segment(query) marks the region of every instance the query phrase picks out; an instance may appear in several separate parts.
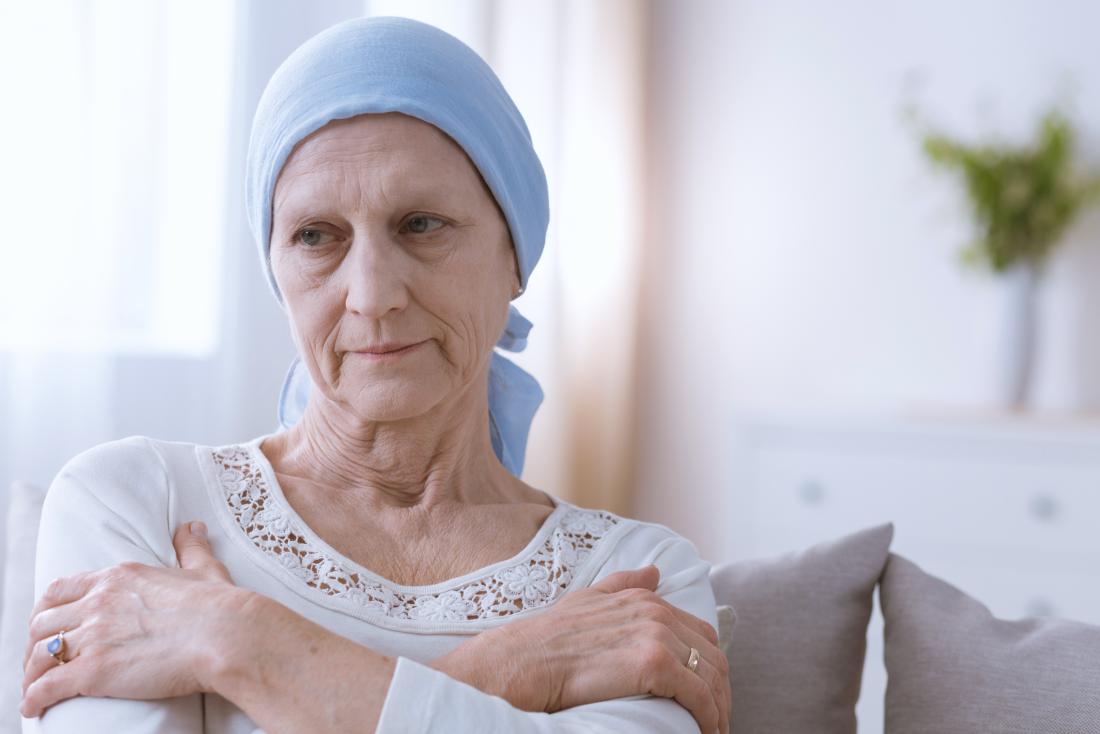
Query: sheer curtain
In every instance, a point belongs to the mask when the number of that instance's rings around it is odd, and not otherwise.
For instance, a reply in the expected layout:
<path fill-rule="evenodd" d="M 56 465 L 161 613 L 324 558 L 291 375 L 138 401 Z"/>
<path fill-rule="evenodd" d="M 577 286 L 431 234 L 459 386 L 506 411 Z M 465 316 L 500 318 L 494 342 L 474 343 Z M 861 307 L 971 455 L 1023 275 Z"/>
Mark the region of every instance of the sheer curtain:
<path fill-rule="evenodd" d="M 230 66 L 235 18 L 232 6 L 220 2 L 166 3 L 38 0 L 0 4 L 0 26 L 8 30 L 0 55 L 0 99 L 5 100 L 0 151 L 0 215 L 7 233 L 0 248 L 0 490 L 17 477 L 45 484 L 67 458 L 97 443 L 116 438 L 120 358 L 206 359 L 216 350 L 223 239 L 230 88 L 225 70 Z"/>

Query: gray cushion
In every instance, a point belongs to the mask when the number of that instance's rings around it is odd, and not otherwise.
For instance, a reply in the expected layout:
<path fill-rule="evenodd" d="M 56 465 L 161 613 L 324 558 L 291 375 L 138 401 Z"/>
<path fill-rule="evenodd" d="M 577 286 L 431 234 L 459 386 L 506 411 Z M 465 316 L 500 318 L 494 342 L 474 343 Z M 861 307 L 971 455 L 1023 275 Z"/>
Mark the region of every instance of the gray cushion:
<path fill-rule="evenodd" d="M 728 656 L 733 704 L 730 730 L 735 733 L 827 734 L 856 732 L 855 708 L 859 695 L 873 591 L 883 569 L 893 535 L 893 524 L 884 524 L 800 552 L 767 559 L 736 562 L 713 567 L 711 578 L 718 604 L 732 606 L 736 614 Z"/>
<path fill-rule="evenodd" d="M 1054 618 L 1033 618 L 1009 621 L 995 618 L 985 606 L 951 585 L 926 573 L 904 557 L 891 553 L 881 584 L 880 596 L 885 622 L 885 656 L 888 678 L 886 701 L 886 734 L 949 732 L 1016 734 L 1100 734 L 1100 627 Z"/>

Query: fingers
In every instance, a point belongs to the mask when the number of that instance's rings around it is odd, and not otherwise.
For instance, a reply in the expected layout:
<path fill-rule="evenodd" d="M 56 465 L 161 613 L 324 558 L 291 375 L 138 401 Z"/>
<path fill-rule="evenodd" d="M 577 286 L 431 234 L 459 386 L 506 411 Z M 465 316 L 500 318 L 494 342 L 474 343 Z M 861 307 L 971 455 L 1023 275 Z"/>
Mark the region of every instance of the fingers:
<path fill-rule="evenodd" d="M 655 596 L 654 601 L 669 609 L 679 621 L 694 631 L 714 646 L 718 646 L 718 637 L 717 630 L 708 622 L 670 603 L 665 599 L 659 596 Z"/>
<path fill-rule="evenodd" d="M 205 524 L 200 521 L 196 521 L 188 523 L 183 523 L 178 527 L 173 539 L 180 568 L 197 571 L 209 580 L 232 582 L 230 575 L 224 565 L 216 559 L 210 548 Z"/>
<path fill-rule="evenodd" d="M 698 671 L 702 670 L 704 661 L 715 675 L 705 675 L 710 684 L 720 711 L 721 724 L 719 728 L 722 734 L 727 734 L 731 715 L 732 697 L 729 680 L 729 664 L 724 652 L 719 648 L 717 631 L 708 622 L 677 607 L 658 597 L 659 602 L 673 613 L 675 621 L 672 626 L 673 630 L 679 638 L 698 650 L 702 658 Z"/>
<path fill-rule="evenodd" d="M 711 699 L 718 712 L 719 719 L 715 727 L 724 734 L 728 731 L 730 711 L 732 706 L 728 675 L 728 663 L 723 652 L 717 646 L 717 633 L 709 623 L 673 605 L 654 593 L 633 589 L 615 595 L 631 608 L 633 617 L 642 621 L 648 631 L 645 636 L 662 641 L 685 669 L 691 648 L 695 648 L 701 656 L 695 673 L 704 680 L 711 693 Z M 714 731 L 705 727 L 703 731 Z"/>
<path fill-rule="evenodd" d="M 40 611 L 33 615 L 29 624 L 28 640 L 23 659 L 24 670 L 35 646 L 40 640 L 51 639 L 61 630 L 66 630 L 66 646 L 70 644 L 68 633 L 80 625 L 81 617 L 78 601 Z"/>
<path fill-rule="evenodd" d="M 701 732 L 708 734 L 720 729 L 721 715 L 710 685 L 705 678 L 704 661 L 700 660 L 699 666 L 694 672 L 688 669 L 684 663 L 687 654 L 686 645 L 683 658 L 665 648 L 665 661 L 659 666 L 653 666 L 661 671 L 655 681 L 651 684 L 650 691 L 655 695 L 674 699 L 691 713 L 699 726 Z"/>
<path fill-rule="evenodd" d="M 708 622 L 672 604 L 655 592 L 655 586 L 641 591 L 638 586 L 631 584 L 614 592 L 622 597 L 622 601 L 627 604 L 638 603 L 643 605 L 647 603 L 656 604 L 668 610 L 684 624 L 695 631 L 712 645 L 718 646 L 718 631 Z M 607 588 L 620 584 L 619 574 L 637 574 L 639 571 L 626 571 L 613 574 L 604 579 L 601 583 L 611 582 Z M 598 588 L 597 584 L 590 588 Z M 657 568 L 653 566 L 646 568 Z"/>
<path fill-rule="evenodd" d="M 80 663 L 75 660 L 64 665 L 54 665 L 30 685 L 24 693 L 23 701 L 20 707 L 20 714 L 29 718 L 40 716 L 46 708 L 58 702 L 82 694 L 83 671 Z"/>
<path fill-rule="evenodd" d="M 40 678 L 52 669 L 60 666 L 59 662 L 51 655 L 47 648 L 48 644 L 55 638 L 51 635 L 37 640 L 30 646 L 30 654 L 24 664 L 24 673 L 22 691 L 25 697 L 28 689 Z M 81 636 L 77 628 L 72 630 L 66 629 L 64 638 L 65 648 L 62 656 L 67 665 L 80 655 L 80 642 Z"/>
<path fill-rule="evenodd" d="M 717 712 L 717 721 L 714 728 L 721 734 L 729 734 L 731 699 L 728 689 L 728 679 L 722 684 L 720 671 L 716 670 L 709 661 L 701 657 L 696 669 L 693 674 L 700 678 L 706 687 Z M 685 670 L 691 671 L 685 665 Z"/>
<path fill-rule="evenodd" d="M 64 577 L 55 578 L 48 586 L 46 590 L 37 602 L 32 612 L 32 617 L 43 610 L 78 600 L 86 594 L 96 582 L 100 573 L 99 571 L 91 571 Z"/>
<path fill-rule="evenodd" d="M 101 581 L 107 570 L 98 570 L 54 579 L 48 586 L 42 597 L 38 601 L 32 611 L 29 623 L 31 627 L 23 659 L 23 665 L 25 669 L 35 644 L 42 637 L 55 634 L 62 629 L 68 630 L 69 626 L 77 626 L 80 617 L 74 615 L 74 610 L 71 606 L 90 592 L 96 584 Z M 70 607 L 67 611 L 35 626 L 35 620 L 45 613 L 61 607 Z"/>
<path fill-rule="evenodd" d="M 719 713 L 718 729 L 723 734 L 727 734 L 732 704 L 728 673 L 728 663 L 722 651 L 692 629 L 675 619 L 670 626 L 680 643 L 677 652 L 682 663 L 686 669 L 692 647 L 699 652 L 699 659 L 695 674 L 702 678 L 709 688 Z"/>
<path fill-rule="evenodd" d="M 145 565 L 133 562 L 124 562 L 107 568 L 55 579 L 51 582 L 33 610 L 29 624 L 34 625 L 37 618 L 46 611 L 70 605 L 63 617 L 55 617 L 56 628 L 52 628 L 48 619 L 46 623 L 40 621 L 34 629 L 36 634 L 28 634 L 28 642 L 24 656 L 24 668 L 28 662 L 33 646 L 41 636 L 56 634 L 61 629 L 68 629 L 69 625 L 75 626 L 80 617 L 71 606 L 92 594 L 97 586 L 106 589 L 128 586 L 133 576 L 149 568 Z"/>
<path fill-rule="evenodd" d="M 656 566 L 652 564 L 639 569 L 620 571 L 609 575 L 596 584 L 592 584 L 589 588 L 598 589 L 607 593 L 613 593 L 625 590 L 629 588 L 642 588 L 655 592 L 661 574 Z"/>

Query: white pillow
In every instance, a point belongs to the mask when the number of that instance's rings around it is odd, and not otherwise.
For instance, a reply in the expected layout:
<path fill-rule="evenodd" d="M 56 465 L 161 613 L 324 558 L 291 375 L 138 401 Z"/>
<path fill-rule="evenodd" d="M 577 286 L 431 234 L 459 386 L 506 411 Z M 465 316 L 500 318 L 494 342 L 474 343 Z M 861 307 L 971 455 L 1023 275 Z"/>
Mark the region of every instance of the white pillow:
<path fill-rule="evenodd" d="M 37 536 L 45 489 L 25 482 L 14 482 L 10 488 L 4 563 L 3 588 L 0 610 L 0 734 L 20 734 L 21 720 L 18 710 L 21 699 L 22 659 L 25 648 L 29 617 L 34 605 L 34 568 Z"/>

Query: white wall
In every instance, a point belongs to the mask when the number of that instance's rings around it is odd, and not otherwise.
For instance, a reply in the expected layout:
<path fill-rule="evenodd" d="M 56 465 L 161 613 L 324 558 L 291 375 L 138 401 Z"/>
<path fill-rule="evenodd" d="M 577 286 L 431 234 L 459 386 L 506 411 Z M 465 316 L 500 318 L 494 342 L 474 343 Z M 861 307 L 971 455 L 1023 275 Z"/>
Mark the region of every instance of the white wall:
<path fill-rule="evenodd" d="M 962 136 L 1000 129 L 1011 136 L 1030 136 L 1037 115 L 1071 83 L 1078 88 L 1074 108 L 1088 160 L 1100 162 L 1100 55 L 1097 51 L 1100 5 L 1086 1 L 1057 3 L 929 0 L 919 3 L 659 0 L 653 5 L 650 118 L 652 143 L 650 309 L 643 359 L 644 382 L 639 515 L 666 523 L 695 539 L 705 555 L 723 552 L 721 508 L 731 490 L 727 444 L 731 419 L 740 410 L 975 410 L 994 405 L 1004 295 L 995 280 L 959 267 L 956 254 L 969 232 L 960 188 L 926 163 L 899 112 L 907 99 L 916 98 L 928 118 Z M 1094 211 L 1081 222 L 1058 255 L 1042 298 L 1043 343 L 1038 357 L 1037 406 L 1050 412 L 1100 408 L 1100 288 L 1100 217 Z"/>

